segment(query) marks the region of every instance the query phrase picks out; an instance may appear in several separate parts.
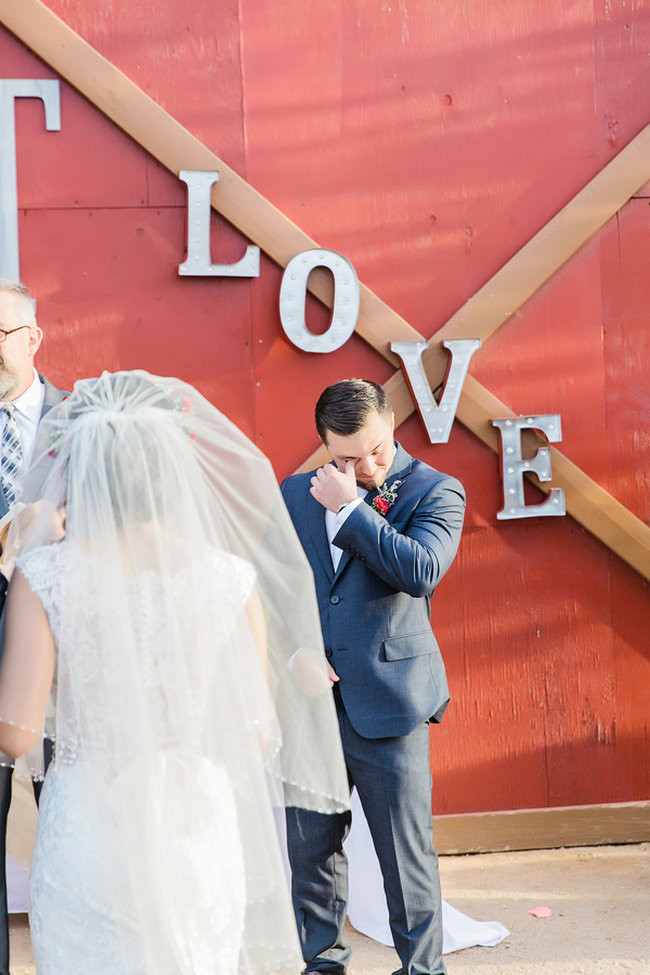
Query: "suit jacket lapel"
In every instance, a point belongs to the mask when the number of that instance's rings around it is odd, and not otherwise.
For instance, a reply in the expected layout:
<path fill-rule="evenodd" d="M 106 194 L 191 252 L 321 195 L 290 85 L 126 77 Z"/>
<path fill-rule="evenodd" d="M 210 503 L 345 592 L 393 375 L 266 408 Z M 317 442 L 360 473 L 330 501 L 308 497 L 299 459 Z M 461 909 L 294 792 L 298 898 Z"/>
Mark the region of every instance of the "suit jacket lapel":
<path fill-rule="evenodd" d="M 395 442 L 396 450 L 394 459 L 386 479 L 386 483 L 390 486 L 397 478 L 403 479 L 411 473 L 413 465 L 413 457 L 397 442 Z M 376 491 L 372 497 L 376 496 Z"/>
<path fill-rule="evenodd" d="M 398 442 L 395 442 L 396 449 L 394 459 L 385 481 L 385 483 L 389 486 L 399 478 L 404 479 L 410 474 L 412 469 L 413 459 L 401 446 Z M 338 579 L 341 574 L 349 563 L 352 557 L 349 553 L 343 552 L 336 571 L 334 578 Z M 365 503 L 372 505 L 373 500 L 377 497 L 379 491 L 376 489 L 367 493 L 364 499 Z M 386 519 L 389 523 L 391 519 L 392 508 L 387 512 Z"/>
<path fill-rule="evenodd" d="M 52 385 L 43 375 L 39 373 L 39 378 L 44 386 L 44 398 L 41 413 L 41 417 L 45 415 L 52 407 L 59 404 L 68 394 Z"/>
<path fill-rule="evenodd" d="M 44 386 L 44 396 L 41 411 L 41 418 L 54 406 L 61 402 L 68 394 L 53 386 L 43 375 L 39 373 L 39 380 Z M 0 519 L 9 511 L 3 492 L 0 489 Z"/>
<path fill-rule="evenodd" d="M 44 393 L 43 404 L 41 410 L 41 417 L 50 409 L 64 398 L 66 394 L 54 387 L 43 375 L 39 373 L 39 380 L 44 386 Z M 0 489 L 0 518 L 4 517 L 9 509 L 3 492 Z"/>
<path fill-rule="evenodd" d="M 311 539 L 323 569 L 327 577 L 331 581 L 334 577 L 334 572 L 327 535 L 325 524 L 325 509 L 313 499 L 310 494 L 308 501 L 308 514 L 307 516 L 310 528 Z"/>
<path fill-rule="evenodd" d="M 334 579 L 338 579 L 341 573 L 349 563 L 352 557 L 348 552 L 343 551 L 337 567 L 336 573 L 334 575 Z"/>

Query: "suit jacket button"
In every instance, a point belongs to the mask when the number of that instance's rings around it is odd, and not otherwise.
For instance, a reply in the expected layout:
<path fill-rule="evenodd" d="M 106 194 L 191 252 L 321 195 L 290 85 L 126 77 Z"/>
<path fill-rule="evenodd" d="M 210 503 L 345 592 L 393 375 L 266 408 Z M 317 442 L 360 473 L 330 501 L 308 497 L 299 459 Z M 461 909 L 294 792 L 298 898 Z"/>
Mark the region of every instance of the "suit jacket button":
<path fill-rule="evenodd" d="M 325 648 L 325 651 L 324 651 L 327 658 L 331 658 L 332 656 L 332 650 L 329 648 Z"/>
<path fill-rule="evenodd" d="M 330 603 L 334 605 L 338 604 L 340 602 L 340 598 L 338 595 L 334 595 L 330 597 Z"/>

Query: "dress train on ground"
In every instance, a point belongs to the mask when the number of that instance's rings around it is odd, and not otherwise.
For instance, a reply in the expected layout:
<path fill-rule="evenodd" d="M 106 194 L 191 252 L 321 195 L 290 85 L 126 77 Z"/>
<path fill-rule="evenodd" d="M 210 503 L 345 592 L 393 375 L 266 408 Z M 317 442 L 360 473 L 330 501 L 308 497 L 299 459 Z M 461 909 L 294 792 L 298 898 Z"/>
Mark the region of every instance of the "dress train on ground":
<path fill-rule="evenodd" d="M 356 791 L 354 789 L 351 797 L 352 827 L 344 846 L 349 864 L 349 885 L 348 918 L 355 929 L 370 938 L 388 946 L 393 944 L 390 930 L 381 874 L 367 822 Z M 442 905 L 443 937 L 443 953 L 446 954 L 473 946 L 495 946 L 510 934 L 500 922 L 486 922 L 472 919 L 443 900 Z"/>

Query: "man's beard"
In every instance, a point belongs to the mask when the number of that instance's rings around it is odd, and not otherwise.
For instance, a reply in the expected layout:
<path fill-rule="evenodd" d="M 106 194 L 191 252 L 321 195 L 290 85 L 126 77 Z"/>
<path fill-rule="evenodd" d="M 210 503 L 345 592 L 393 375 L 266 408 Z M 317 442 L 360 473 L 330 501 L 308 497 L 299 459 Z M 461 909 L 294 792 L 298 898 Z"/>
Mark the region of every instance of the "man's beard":
<path fill-rule="evenodd" d="M 377 474 L 375 478 L 368 480 L 357 478 L 356 482 L 358 486 L 368 491 L 372 491 L 380 488 L 384 483 L 386 479 L 388 471 L 387 470 Z"/>
<path fill-rule="evenodd" d="M 20 383 L 20 377 L 18 376 L 2 370 L 0 365 L 0 401 L 7 401 L 16 391 Z"/>

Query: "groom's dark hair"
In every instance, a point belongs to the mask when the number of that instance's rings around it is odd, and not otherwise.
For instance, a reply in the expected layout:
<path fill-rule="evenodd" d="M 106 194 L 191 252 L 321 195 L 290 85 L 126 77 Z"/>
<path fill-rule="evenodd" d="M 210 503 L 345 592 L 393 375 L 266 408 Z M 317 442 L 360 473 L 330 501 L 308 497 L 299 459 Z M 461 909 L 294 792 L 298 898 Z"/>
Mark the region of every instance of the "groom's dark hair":
<path fill-rule="evenodd" d="M 386 393 L 380 385 L 372 381 L 354 378 L 340 381 L 329 386 L 321 393 L 315 408 L 315 420 L 318 433 L 325 444 L 328 431 L 345 436 L 354 435 L 364 427 L 371 412 L 377 412 L 382 415 L 392 414 L 392 406 Z"/>

